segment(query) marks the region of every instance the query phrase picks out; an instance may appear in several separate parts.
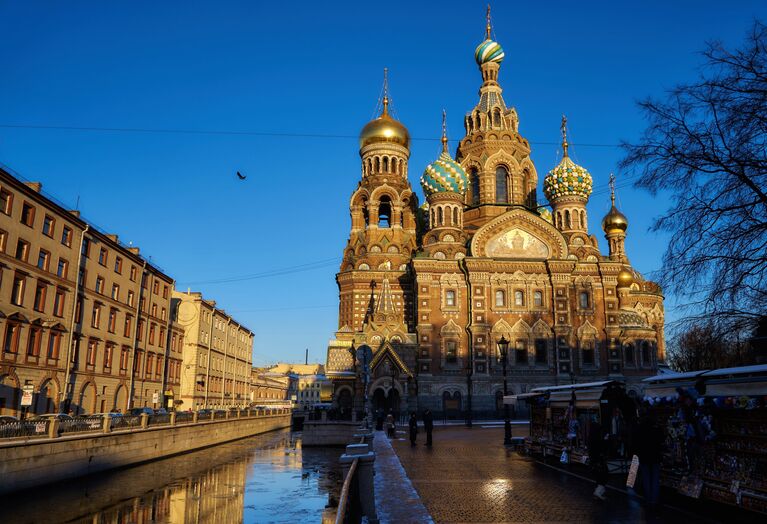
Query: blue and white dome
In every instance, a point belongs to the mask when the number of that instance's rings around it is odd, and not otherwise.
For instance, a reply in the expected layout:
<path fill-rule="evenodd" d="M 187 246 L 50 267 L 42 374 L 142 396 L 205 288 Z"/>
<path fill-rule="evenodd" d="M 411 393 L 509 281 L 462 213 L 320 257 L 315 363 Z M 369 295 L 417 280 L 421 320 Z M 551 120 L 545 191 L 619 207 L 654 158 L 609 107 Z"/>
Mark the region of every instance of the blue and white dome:
<path fill-rule="evenodd" d="M 436 193 L 444 193 L 451 192 L 460 194 L 464 194 L 468 186 L 468 178 L 463 168 L 454 160 L 451 157 L 447 151 L 443 151 L 439 158 L 427 166 L 420 180 L 422 188 L 426 197 Z"/>

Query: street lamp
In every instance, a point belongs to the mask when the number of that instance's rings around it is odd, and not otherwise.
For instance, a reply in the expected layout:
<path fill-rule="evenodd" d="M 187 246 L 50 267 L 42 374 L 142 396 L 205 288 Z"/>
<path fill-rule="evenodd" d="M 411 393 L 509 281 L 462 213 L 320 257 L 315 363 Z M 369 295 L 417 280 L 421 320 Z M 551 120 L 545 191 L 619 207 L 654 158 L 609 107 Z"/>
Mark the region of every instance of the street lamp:
<path fill-rule="evenodd" d="M 501 339 L 497 341 L 497 347 L 500 353 L 503 372 L 504 411 L 505 420 L 504 431 L 504 445 L 509 446 L 512 444 L 511 439 L 511 429 L 509 407 L 504 398 L 508 395 L 507 384 L 507 368 L 508 354 L 510 341 L 508 340 L 502 335 Z"/>

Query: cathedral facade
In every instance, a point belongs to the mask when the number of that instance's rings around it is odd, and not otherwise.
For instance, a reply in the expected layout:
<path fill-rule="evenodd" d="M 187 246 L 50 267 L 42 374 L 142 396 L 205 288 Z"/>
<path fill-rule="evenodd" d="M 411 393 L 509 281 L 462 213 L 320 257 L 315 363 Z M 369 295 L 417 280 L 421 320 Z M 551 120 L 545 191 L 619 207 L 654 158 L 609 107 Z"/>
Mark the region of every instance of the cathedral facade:
<path fill-rule="evenodd" d="M 503 387 L 502 364 L 497 342 L 502 337 L 510 341 L 508 363 L 509 393 L 523 393 L 537 386 L 619 379 L 635 390 L 642 378 L 653 375 L 664 360 L 664 314 L 661 288 L 632 269 L 624 247 L 629 222 L 614 204 L 601 223 L 610 252 L 601 254 L 596 237 L 590 233 L 586 206 L 592 190 L 592 176 L 569 158 L 565 118 L 562 123 L 563 158 L 543 179 L 543 193 L 549 205 L 538 203 L 539 181 L 529 142 L 520 134 L 517 110 L 505 104 L 498 78 L 505 52 L 491 37 L 489 18 L 485 39 L 474 52 L 482 78 L 478 104 L 464 117 L 465 133 L 454 158 L 449 153 L 443 115 L 443 153 L 423 171 L 420 182 L 426 202 L 421 206 L 408 180 L 410 141 L 406 127 L 391 116 L 385 88 L 381 115 L 363 127 L 360 136 L 361 178 L 350 199 L 351 229 L 337 278 L 340 296 L 338 330 L 328 347 L 326 372 L 334 384 L 334 399 L 340 404 L 361 407 L 365 382 L 374 407 L 398 411 L 430 409 L 438 413 L 500 411 Z M 365 380 L 354 350 L 365 344 L 373 350 L 369 378 Z"/>

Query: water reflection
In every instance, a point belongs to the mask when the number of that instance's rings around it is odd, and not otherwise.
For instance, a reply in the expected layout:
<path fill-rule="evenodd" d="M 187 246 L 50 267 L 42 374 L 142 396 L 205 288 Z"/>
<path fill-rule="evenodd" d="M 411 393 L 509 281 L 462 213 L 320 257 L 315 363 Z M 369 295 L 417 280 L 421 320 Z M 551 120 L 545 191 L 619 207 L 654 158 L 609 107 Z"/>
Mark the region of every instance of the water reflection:
<path fill-rule="evenodd" d="M 209 523 L 333 522 L 342 479 L 338 459 L 342 449 L 301 449 L 300 440 L 284 430 L 206 449 L 151 463 L 74 481 L 53 485 L 0 500 L 3 523 L 52 522 L 72 522 L 80 524 Z"/>

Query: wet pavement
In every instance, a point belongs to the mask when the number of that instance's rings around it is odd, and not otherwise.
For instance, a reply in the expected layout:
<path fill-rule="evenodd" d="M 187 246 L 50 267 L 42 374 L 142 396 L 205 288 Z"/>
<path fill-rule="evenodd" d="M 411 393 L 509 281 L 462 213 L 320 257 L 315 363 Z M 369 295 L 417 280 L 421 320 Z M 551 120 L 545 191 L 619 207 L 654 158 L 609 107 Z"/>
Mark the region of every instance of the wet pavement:
<path fill-rule="evenodd" d="M 681 509 L 665 506 L 652 513 L 646 511 L 639 498 L 614 491 L 608 492 L 608 501 L 595 501 L 591 495 L 595 485 L 591 482 L 548 467 L 503 448 L 503 427 L 484 427 L 476 425 L 471 429 L 459 426 L 436 426 L 434 433 L 434 445 L 431 449 L 424 445 L 425 435 L 420 431 L 418 445 L 412 448 L 401 432 L 393 446 L 408 476 L 434 521 L 438 523 L 513 522 L 608 522 L 620 523 L 671 522 L 675 524 L 730 521 L 742 522 L 729 507 L 718 507 L 719 513 L 696 509 L 698 500 L 691 508 Z"/>
<path fill-rule="evenodd" d="M 310 523 L 333 522 L 342 483 L 341 472 L 338 459 L 343 450 L 339 448 L 301 448 L 300 438 L 292 437 L 287 429 L 266 434 L 133 467 L 51 485 L 0 499 L 0 520 L 3 524 L 68 522 L 96 524 L 151 523 L 177 524 L 190 523 L 200 524 L 259 523 Z"/>

